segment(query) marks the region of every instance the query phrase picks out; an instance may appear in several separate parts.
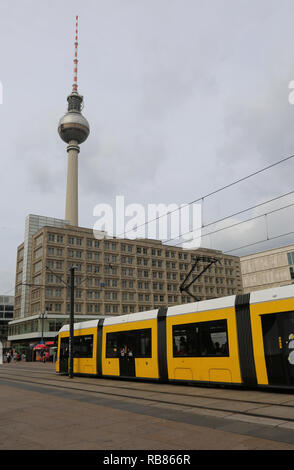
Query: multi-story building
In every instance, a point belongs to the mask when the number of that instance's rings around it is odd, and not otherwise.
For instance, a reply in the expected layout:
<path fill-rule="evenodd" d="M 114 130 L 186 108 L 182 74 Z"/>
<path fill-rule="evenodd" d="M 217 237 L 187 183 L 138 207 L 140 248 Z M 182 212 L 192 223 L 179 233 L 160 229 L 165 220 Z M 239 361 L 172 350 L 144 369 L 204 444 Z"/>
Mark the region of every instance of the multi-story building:
<path fill-rule="evenodd" d="M 14 298 L 13 296 L 9 296 L 3 295 L 4 296 L 0 296 L 0 340 L 4 349 L 9 347 L 9 343 L 7 339 L 8 337 L 8 323 L 13 319 L 14 307 Z"/>
<path fill-rule="evenodd" d="M 294 244 L 282 247 L 264 251 L 241 257 L 240 259 L 244 294 L 252 291 L 287 285 L 294 283 Z"/>
<path fill-rule="evenodd" d="M 226 255 L 219 251 L 202 248 L 197 250 L 185 250 L 180 247 L 164 245 L 160 241 L 147 239 L 132 239 L 111 238 L 104 236 L 100 239 L 95 239 L 92 229 L 72 226 L 55 222 L 55 226 L 44 226 L 30 234 L 30 239 L 18 247 L 17 254 L 14 321 L 10 325 L 10 340 L 15 341 L 31 337 L 32 332 L 39 337 L 42 322 L 45 338 L 54 337 L 63 323 L 67 323 L 70 307 L 69 268 L 75 265 L 75 318 L 80 321 L 80 318 L 125 314 L 194 301 L 188 294 L 180 292 L 180 285 L 188 273 L 193 263 L 193 256 L 197 255 L 217 257 L 220 262 L 210 267 L 191 287 L 193 294 L 200 299 L 206 299 L 242 293 L 240 262 L 238 257 Z M 204 263 L 199 263 L 197 275 Z M 25 246 L 30 247 L 27 256 Z M 38 216 L 30 216 L 32 220 Z"/>

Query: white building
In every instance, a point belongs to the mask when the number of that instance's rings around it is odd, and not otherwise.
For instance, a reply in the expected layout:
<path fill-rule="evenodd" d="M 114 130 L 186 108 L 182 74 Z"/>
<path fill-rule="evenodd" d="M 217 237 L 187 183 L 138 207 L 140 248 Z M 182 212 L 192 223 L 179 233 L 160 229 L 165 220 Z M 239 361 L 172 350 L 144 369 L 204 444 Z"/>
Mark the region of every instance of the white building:
<path fill-rule="evenodd" d="M 294 283 L 294 244 L 241 257 L 240 260 L 244 294 L 252 291 L 287 285 Z"/>

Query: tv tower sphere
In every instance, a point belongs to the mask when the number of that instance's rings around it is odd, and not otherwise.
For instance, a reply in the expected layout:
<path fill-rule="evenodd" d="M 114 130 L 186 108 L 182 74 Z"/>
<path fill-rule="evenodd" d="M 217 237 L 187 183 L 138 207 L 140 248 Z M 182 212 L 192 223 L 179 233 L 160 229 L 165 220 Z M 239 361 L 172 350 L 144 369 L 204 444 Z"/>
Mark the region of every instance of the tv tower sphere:
<path fill-rule="evenodd" d="M 81 106 L 83 101 L 83 97 L 76 92 L 72 92 L 67 98 L 68 104 L 68 112 L 60 119 L 58 127 L 58 132 L 62 140 L 68 143 L 74 140 L 79 144 L 85 141 L 89 135 L 90 129 L 89 124 L 85 117 L 81 114 Z"/>

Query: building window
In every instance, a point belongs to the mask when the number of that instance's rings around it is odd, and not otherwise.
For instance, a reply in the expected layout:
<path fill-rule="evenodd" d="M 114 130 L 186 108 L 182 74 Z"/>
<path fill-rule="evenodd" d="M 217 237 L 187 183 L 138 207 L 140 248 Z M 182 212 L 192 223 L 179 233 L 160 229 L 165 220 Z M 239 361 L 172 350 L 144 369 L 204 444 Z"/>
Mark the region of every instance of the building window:
<path fill-rule="evenodd" d="M 53 274 L 49 273 L 51 274 L 47 274 L 46 277 L 46 282 L 49 283 L 54 282 Z"/>

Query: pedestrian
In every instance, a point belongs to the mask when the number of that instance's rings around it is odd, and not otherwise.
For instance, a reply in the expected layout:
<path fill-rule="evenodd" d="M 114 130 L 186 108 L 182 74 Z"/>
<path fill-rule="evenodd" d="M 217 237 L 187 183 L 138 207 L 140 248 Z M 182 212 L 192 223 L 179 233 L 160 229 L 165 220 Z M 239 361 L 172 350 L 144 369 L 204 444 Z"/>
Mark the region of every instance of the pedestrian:
<path fill-rule="evenodd" d="M 11 359 L 11 355 L 9 351 L 8 351 L 6 355 L 7 359 L 7 363 L 10 363 Z"/>

